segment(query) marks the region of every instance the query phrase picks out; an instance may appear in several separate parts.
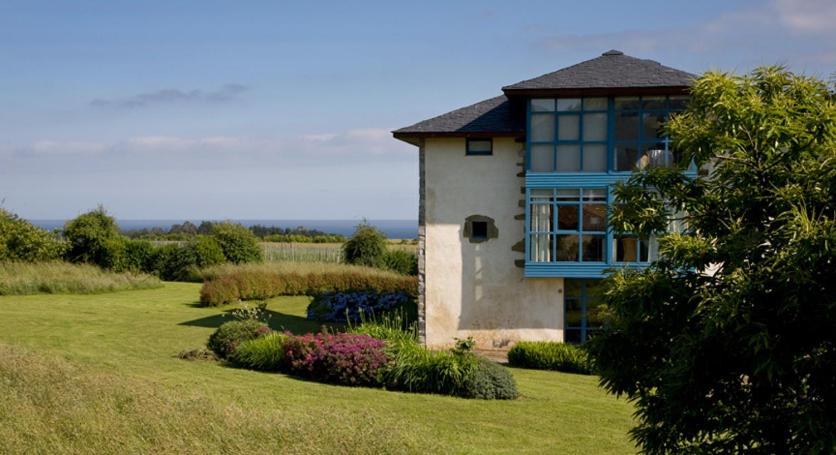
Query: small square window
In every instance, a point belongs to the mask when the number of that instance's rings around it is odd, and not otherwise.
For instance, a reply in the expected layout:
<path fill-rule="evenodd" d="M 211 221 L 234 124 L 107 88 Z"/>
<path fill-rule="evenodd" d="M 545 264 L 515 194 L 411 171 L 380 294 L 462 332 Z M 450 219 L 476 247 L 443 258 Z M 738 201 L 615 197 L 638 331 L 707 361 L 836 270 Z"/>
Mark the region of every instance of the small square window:
<path fill-rule="evenodd" d="M 488 138 L 489 139 L 467 139 L 466 150 L 466 155 L 492 155 L 492 139 Z"/>
<path fill-rule="evenodd" d="M 471 240 L 487 240 L 488 236 L 488 223 L 485 221 L 471 221 Z"/>

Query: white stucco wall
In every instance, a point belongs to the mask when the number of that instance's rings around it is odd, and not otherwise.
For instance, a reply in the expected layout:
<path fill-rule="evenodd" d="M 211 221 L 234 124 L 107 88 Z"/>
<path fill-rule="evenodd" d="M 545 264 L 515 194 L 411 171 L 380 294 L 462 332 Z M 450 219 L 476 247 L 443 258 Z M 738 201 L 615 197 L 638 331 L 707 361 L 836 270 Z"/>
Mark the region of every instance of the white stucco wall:
<path fill-rule="evenodd" d="M 517 176 L 523 145 L 510 138 L 494 138 L 493 156 L 466 156 L 464 138 L 428 138 L 424 142 L 425 164 L 425 299 L 426 341 L 428 346 L 445 346 L 453 343 L 453 338 L 473 337 L 481 348 L 501 348 L 520 340 L 563 340 L 563 279 L 523 279 L 523 269 L 513 263 L 524 255 L 511 249 L 513 245 L 524 238 L 523 221 L 514 218 L 525 210 L 518 203 L 523 197 L 520 189 L 524 180 Z M 471 243 L 462 234 L 466 217 L 473 215 L 482 215 L 494 218 L 499 237 L 480 243 Z"/>

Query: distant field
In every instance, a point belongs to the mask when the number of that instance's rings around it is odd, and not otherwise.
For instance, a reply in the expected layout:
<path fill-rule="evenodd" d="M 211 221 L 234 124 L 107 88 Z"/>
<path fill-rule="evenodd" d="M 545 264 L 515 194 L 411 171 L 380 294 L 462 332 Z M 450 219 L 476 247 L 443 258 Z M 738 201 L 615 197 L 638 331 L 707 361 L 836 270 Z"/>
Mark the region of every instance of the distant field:
<path fill-rule="evenodd" d="M 262 242 L 262 247 L 264 251 L 265 260 L 269 261 L 320 262 L 330 262 L 337 263 L 342 262 L 342 243 L 288 243 Z M 417 245 L 413 242 L 403 243 L 399 240 L 391 240 L 388 248 L 413 252 L 417 251 Z"/>

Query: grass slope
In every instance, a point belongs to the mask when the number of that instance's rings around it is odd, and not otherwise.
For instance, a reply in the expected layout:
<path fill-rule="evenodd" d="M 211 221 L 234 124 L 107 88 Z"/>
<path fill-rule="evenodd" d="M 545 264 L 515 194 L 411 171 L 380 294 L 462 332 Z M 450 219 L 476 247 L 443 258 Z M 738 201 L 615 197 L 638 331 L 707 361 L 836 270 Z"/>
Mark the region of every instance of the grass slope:
<path fill-rule="evenodd" d="M 28 263 L 22 262 L 0 262 L 0 295 L 20 295 L 46 293 L 59 294 L 88 294 L 119 291 L 121 290 L 157 288 L 163 286 L 159 279 L 150 275 L 139 273 L 107 271 L 95 266 L 86 264 L 74 264 L 66 262 L 56 261 L 54 262 Z"/>
<path fill-rule="evenodd" d="M 631 425 L 631 405 L 608 396 L 596 386 L 596 377 L 513 369 L 523 398 L 511 402 L 473 400 L 317 384 L 284 376 L 229 368 L 207 361 L 186 361 L 175 358 L 177 352 L 202 345 L 214 327 L 224 320 L 224 309 L 196 307 L 199 284 L 166 283 L 164 288 L 87 296 L 68 295 L 0 296 L 0 393 L 5 398 L 0 410 L 0 453 L 45 452 L 51 453 L 152 452 L 419 453 L 635 453 L 626 433 Z M 317 326 L 303 318 L 307 297 L 285 297 L 270 300 L 271 326 L 298 331 L 316 330 Z"/>

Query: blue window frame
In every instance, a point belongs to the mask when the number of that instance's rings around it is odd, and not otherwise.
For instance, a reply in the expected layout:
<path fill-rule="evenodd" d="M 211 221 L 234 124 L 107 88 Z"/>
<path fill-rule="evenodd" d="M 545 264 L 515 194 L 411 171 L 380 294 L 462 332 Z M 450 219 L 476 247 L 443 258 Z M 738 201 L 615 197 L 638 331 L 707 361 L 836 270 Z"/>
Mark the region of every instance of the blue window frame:
<path fill-rule="evenodd" d="M 670 138 L 664 133 L 664 126 L 672 113 L 681 110 L 684 106 L 686 97 L 667 97 L 663 96 L 637 97 L 616 97 L 613 101 L 613 166 L 615 171 L 631 171 L 648 167 L 670 167 L 679 159 L 671 146 Z"/>
<path fill-rule="evenodd" d="M 492 155 L 492 138 L 466 138 L 466 155 L 475 155 L 479 156 Z"/>
<path fill-rule="evenodd" d="M 603 324 L 602 312 L 603 296 L 601 291 L 600 280 L 586 279 L 564 279 L 564 343 L 585 343 L 596 330 L 600 329 Z"/>
<path fill-rule="evenodd" d="M 607 208 L 608 192 L 606 188 L 557 188 L 553 189 L 534 189 L 529 191 L 528 224 L 527 228 L 528 242 L 528 262 L 565 262 L 606 263 L 608 258 L 607 237 Z"/>

